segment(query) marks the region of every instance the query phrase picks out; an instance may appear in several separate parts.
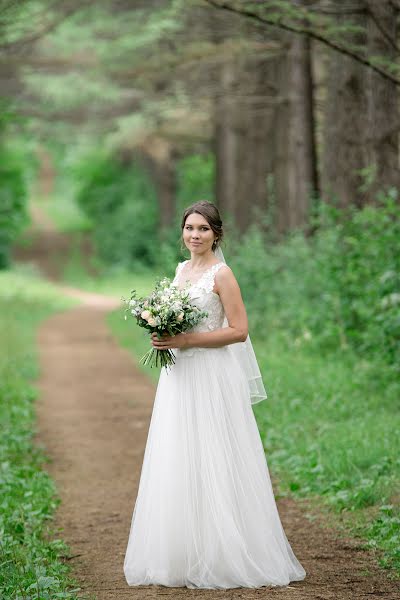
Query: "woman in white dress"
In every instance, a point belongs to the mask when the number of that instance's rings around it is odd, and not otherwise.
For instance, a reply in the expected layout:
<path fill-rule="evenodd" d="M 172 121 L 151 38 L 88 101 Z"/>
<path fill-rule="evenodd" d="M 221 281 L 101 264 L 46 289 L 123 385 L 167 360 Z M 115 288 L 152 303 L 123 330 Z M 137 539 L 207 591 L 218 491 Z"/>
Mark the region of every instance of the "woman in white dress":
<path fill-rule="evenodd" d="M 276 505 L 264 451 L 252 408 L 252 402 L 266 398 L 265 391 L 251 396 L 249 380 L 239 354 L 234 349 L 245 348 L 244 342 L 249 340 L 247 316 L 236 277 L 225 262 L 217 259 L 217 252 L 223 233 L 220 215 L 212 203 L 200 201 L 185 210 L 182 221 L 182 238 L 192 258 L 177 265 L 174 282 L 180 289 L 188 285 L 192 301 L 208 312 L 208 317 L 189 332 L 171 337 L 166 335 L 159 341 L 154 333 L 151 344 L 158 349 L 173 349 L 177 361 L 169 371 L 161 370 L 150 423 L 139 485 L 123 567 L 128 586 L 155 584 L 172 587 L 224 589 L 242 587 L 282 586 L 305 578 L 306 573 L 294 554 L 284 532 Z"/>

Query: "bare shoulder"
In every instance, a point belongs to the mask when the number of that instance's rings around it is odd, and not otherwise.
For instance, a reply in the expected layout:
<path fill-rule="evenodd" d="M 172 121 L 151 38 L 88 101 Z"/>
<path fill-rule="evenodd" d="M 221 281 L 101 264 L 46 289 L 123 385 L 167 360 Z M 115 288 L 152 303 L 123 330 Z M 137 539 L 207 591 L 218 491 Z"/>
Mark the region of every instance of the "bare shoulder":
<path fill-rule="evenodd" d="M 217 271 L 215 277 L 217 281 L 217 279 L 221 280 L 228 279 L 234 277 L 233 271 L 232 270 L 227 264 L 223 264 Z"/>
<path fill-rule="evenodd" d="M 219 291 L 224 288 L 227 289 L 231 289 L 234 287 L 238 286 L 236 278 L 231 268 L 227 265 L 223 265 L 223 266 L 219 268 L 215 276 L 215 281 L 216 287 Z"/>

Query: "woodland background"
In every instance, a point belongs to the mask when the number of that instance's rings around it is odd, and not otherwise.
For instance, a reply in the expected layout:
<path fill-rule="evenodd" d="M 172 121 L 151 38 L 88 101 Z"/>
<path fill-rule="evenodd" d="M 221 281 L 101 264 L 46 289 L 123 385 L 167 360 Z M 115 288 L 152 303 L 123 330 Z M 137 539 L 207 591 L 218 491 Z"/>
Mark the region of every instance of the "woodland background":
<path fill-rule="evenodd" d="M 277 402 L 254 408 L 271 466 L 280 474 L 283 492 L 318 499 L 376 553 L 381 565 L 393 571 L 400 567 L 399 504 L 400 219 L 399 215 L 400 171 L 399 167 L 400 3 L 396 0 L 224 0 L 99 0 L 43 0 L 20 2 L 0 0 L 0 268 L 1 335 L 4 354 L 0 368 L 0 416 L 7 432 L 1 443 L 7 495 L 0 523 L 8 534 L 2 549 L 10 561 L 14 581 L 27 581 L 49 554 L 36 539 L 22 557 L 20 546 L 28 522 L 41 533 L 44 521 L 32 515 L 21 497 L 21 470 L 12 468 L 13 455 L 36 477 L 39 467 L 31 453 L 31 433 L 34 416 L 31 382 L 35 369 L 33 333 L 41 319 L 66 305 L 43 276 L 88 290 L 127 296 L 132 287 L 148 292 L 157 276 L 173 274 L 177 262 L 185 258 L 179 242 L 182 209 L 198 199 L 209 199 L 219 206 L 225 225 L 224 253 L 238 278 L 250 319 L 250 327 L 268 391 Z M 119 340 L 139 356 L 149 343 L 128 329 L 118 310 L 109 317 L 110 327 Z M 51 511 L 51 481 L 34 494 Z M 8 572 L 0 576 L 0 588 L 5 594 Z M 63 577 L 56 566 L 54 578 Z"/>

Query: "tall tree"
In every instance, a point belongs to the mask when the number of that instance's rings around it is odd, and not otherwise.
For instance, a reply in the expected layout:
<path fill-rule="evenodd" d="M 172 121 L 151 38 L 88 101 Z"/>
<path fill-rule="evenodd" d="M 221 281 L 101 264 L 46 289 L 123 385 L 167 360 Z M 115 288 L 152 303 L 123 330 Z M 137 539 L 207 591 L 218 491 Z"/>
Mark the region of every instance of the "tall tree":
<path fill-rule="evenodd" d="M 359 206 L 374 201 L 377 191 L 392 186 L 399 186 L 399 125 L 398 88 L 395 83 L 352 59 L 337 53 L 331 53 L 328 75 L 327 103 L 325 119 L 324 164 L 324 191 L 334 196 L 341 207 L 354 203 Z M 379 3 L 363 0 L 344 2 L 336 0 L 338 13 L 347 7 L 352 13 L 353 31 L 351 35 L 353 46 L 366 49 L 370 61 L 374 64 L 393 64 L 398 53 L 396 14 L 397 10 L 392 2 L 385 0 Z M 341 14 L 339 21 L 345 23 L 348 16 Z"/>
<path fill-rule="evenodd" d="M 363 170 L 367 164 L 366 131 L 367 100 L 366 85 L 367 74 L 364 66 L 352 58 L 331 50 L 328 54 L 326 102 L 324 117 L 324 145 L 322 171 L 323 192 L 326 197 L 334 199 L 338 206 L 342 207 L 352 204 L 363 205 L 366 196 L 361 193 L 363 182 Z M 346 19 L 345 10 L 352 8 L 355 12 L 352 18 L 354 27 L 349 36 L 349 42 L 358 47 L 366 45 L 366 18 L 364 0 L 334 0 L 340 22 L 344 23 Z"/>
<path fill-rule="evenodd" d="M 277 116 L 277 145 L 275 174 L 276 178 L 275 192 L 276 196 L 276 220 L 278 231 L 283 232 L 292 229 L 306 226 L 308 221 L 311 197 L 318 191 L 318 185 L 315 141 L 314 100 L 310 39 L 297 33 L 286 36 L 288 50 L 283 59 L 279 75 L 280 79 L 280 92 L 283 99 L 279 106 Z"/>
<path fill-rule="evenodd" d="M 258 210 L 264 214 L 268 206 L 267 173 L 272 171 L 273 151 L 273 121 L 276 87 L 274 83 L 273 56 L 261 57 L 254 55 L 236 63 L 230 62 L 223 65 L 215 113 L 216 190 L 216 198 L 218 204 L 224 212 L 229 213 L 240 231 L 245 231 L 254 220 Z"/>
<path fill-rule="evenodd" d="M 160 212 L 160 225 L 163 232 L 172 223 L 175 215 L 176 201 L 176 188 L 177 184 L 176 177 L 175 153 L 173 144 L 166 139 L 162 137 L 151 135 L 140 145 L 140 150 L 156 188 Z"/>
<path fill-rule="evenodd" d="M 374 71 L 368 71 L 368 116 L 369 120 L 367 137 L 369 154 L 368 159 L 374 178 L 371 191 L 373 196 L 378 189 L 394 186 L 400 189 L 399 154 L 399 139 L 400 123 L 398 87 L 392 82 L 384 78 Z M 397 40 L 398 29 L 396 9 L 394 3 L 389 0 L 378 2 L 367 0 L 368 20 L 368 53 L 373 58 L 379 57 L 379 63 L 386 59 L 390 64 L 395 61 L 400 51 Z"/>
<path fill-rule="evenodd" d="M 281 51 L 279 40 L 264 30 L 255 28 L 253 24 L 247 23 L 235 15 L 222 15 L 215 11 L 211 11 L 214 40 L 217 46 L 227 40 L 241 38 L 243 49 L 232 56 L 226 56 L 220 63 L 214 88 L 215 100 L 214 110 L 215 136 L 214 147 L 216 158 L 216 201 L 225 214 L 229 214 L 239 231 L 245 231 L 260 213 L 264 214 L 272 200 L 268 196 L 267 175 L 273 171 L 274 149 L 274 119 L 277 94 L 275 63 Z"/>

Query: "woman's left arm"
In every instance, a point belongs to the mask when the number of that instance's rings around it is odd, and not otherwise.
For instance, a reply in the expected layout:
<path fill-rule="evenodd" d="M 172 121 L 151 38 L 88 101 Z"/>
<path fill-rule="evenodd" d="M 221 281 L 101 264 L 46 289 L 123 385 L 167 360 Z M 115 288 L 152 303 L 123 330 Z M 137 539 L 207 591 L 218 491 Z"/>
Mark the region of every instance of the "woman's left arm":
<path fill-rule="evenodd" d="M 228 323 L 228 327 L 221 328 L 210 332 L 194 332 L 182 333 L 175 336 L 164 335 L 159 341 L 156 333 L 152 334 L 152 346 L 158 349 L 180 348 L 203 347 L 219 347 L 239 342 L 245 341 L 248 334 L 248 320 L 239 285 L 230 267 L 226 266 L 220 269 L 216 274 L 215 279 L 215 288 L 220 297 Z"/>

